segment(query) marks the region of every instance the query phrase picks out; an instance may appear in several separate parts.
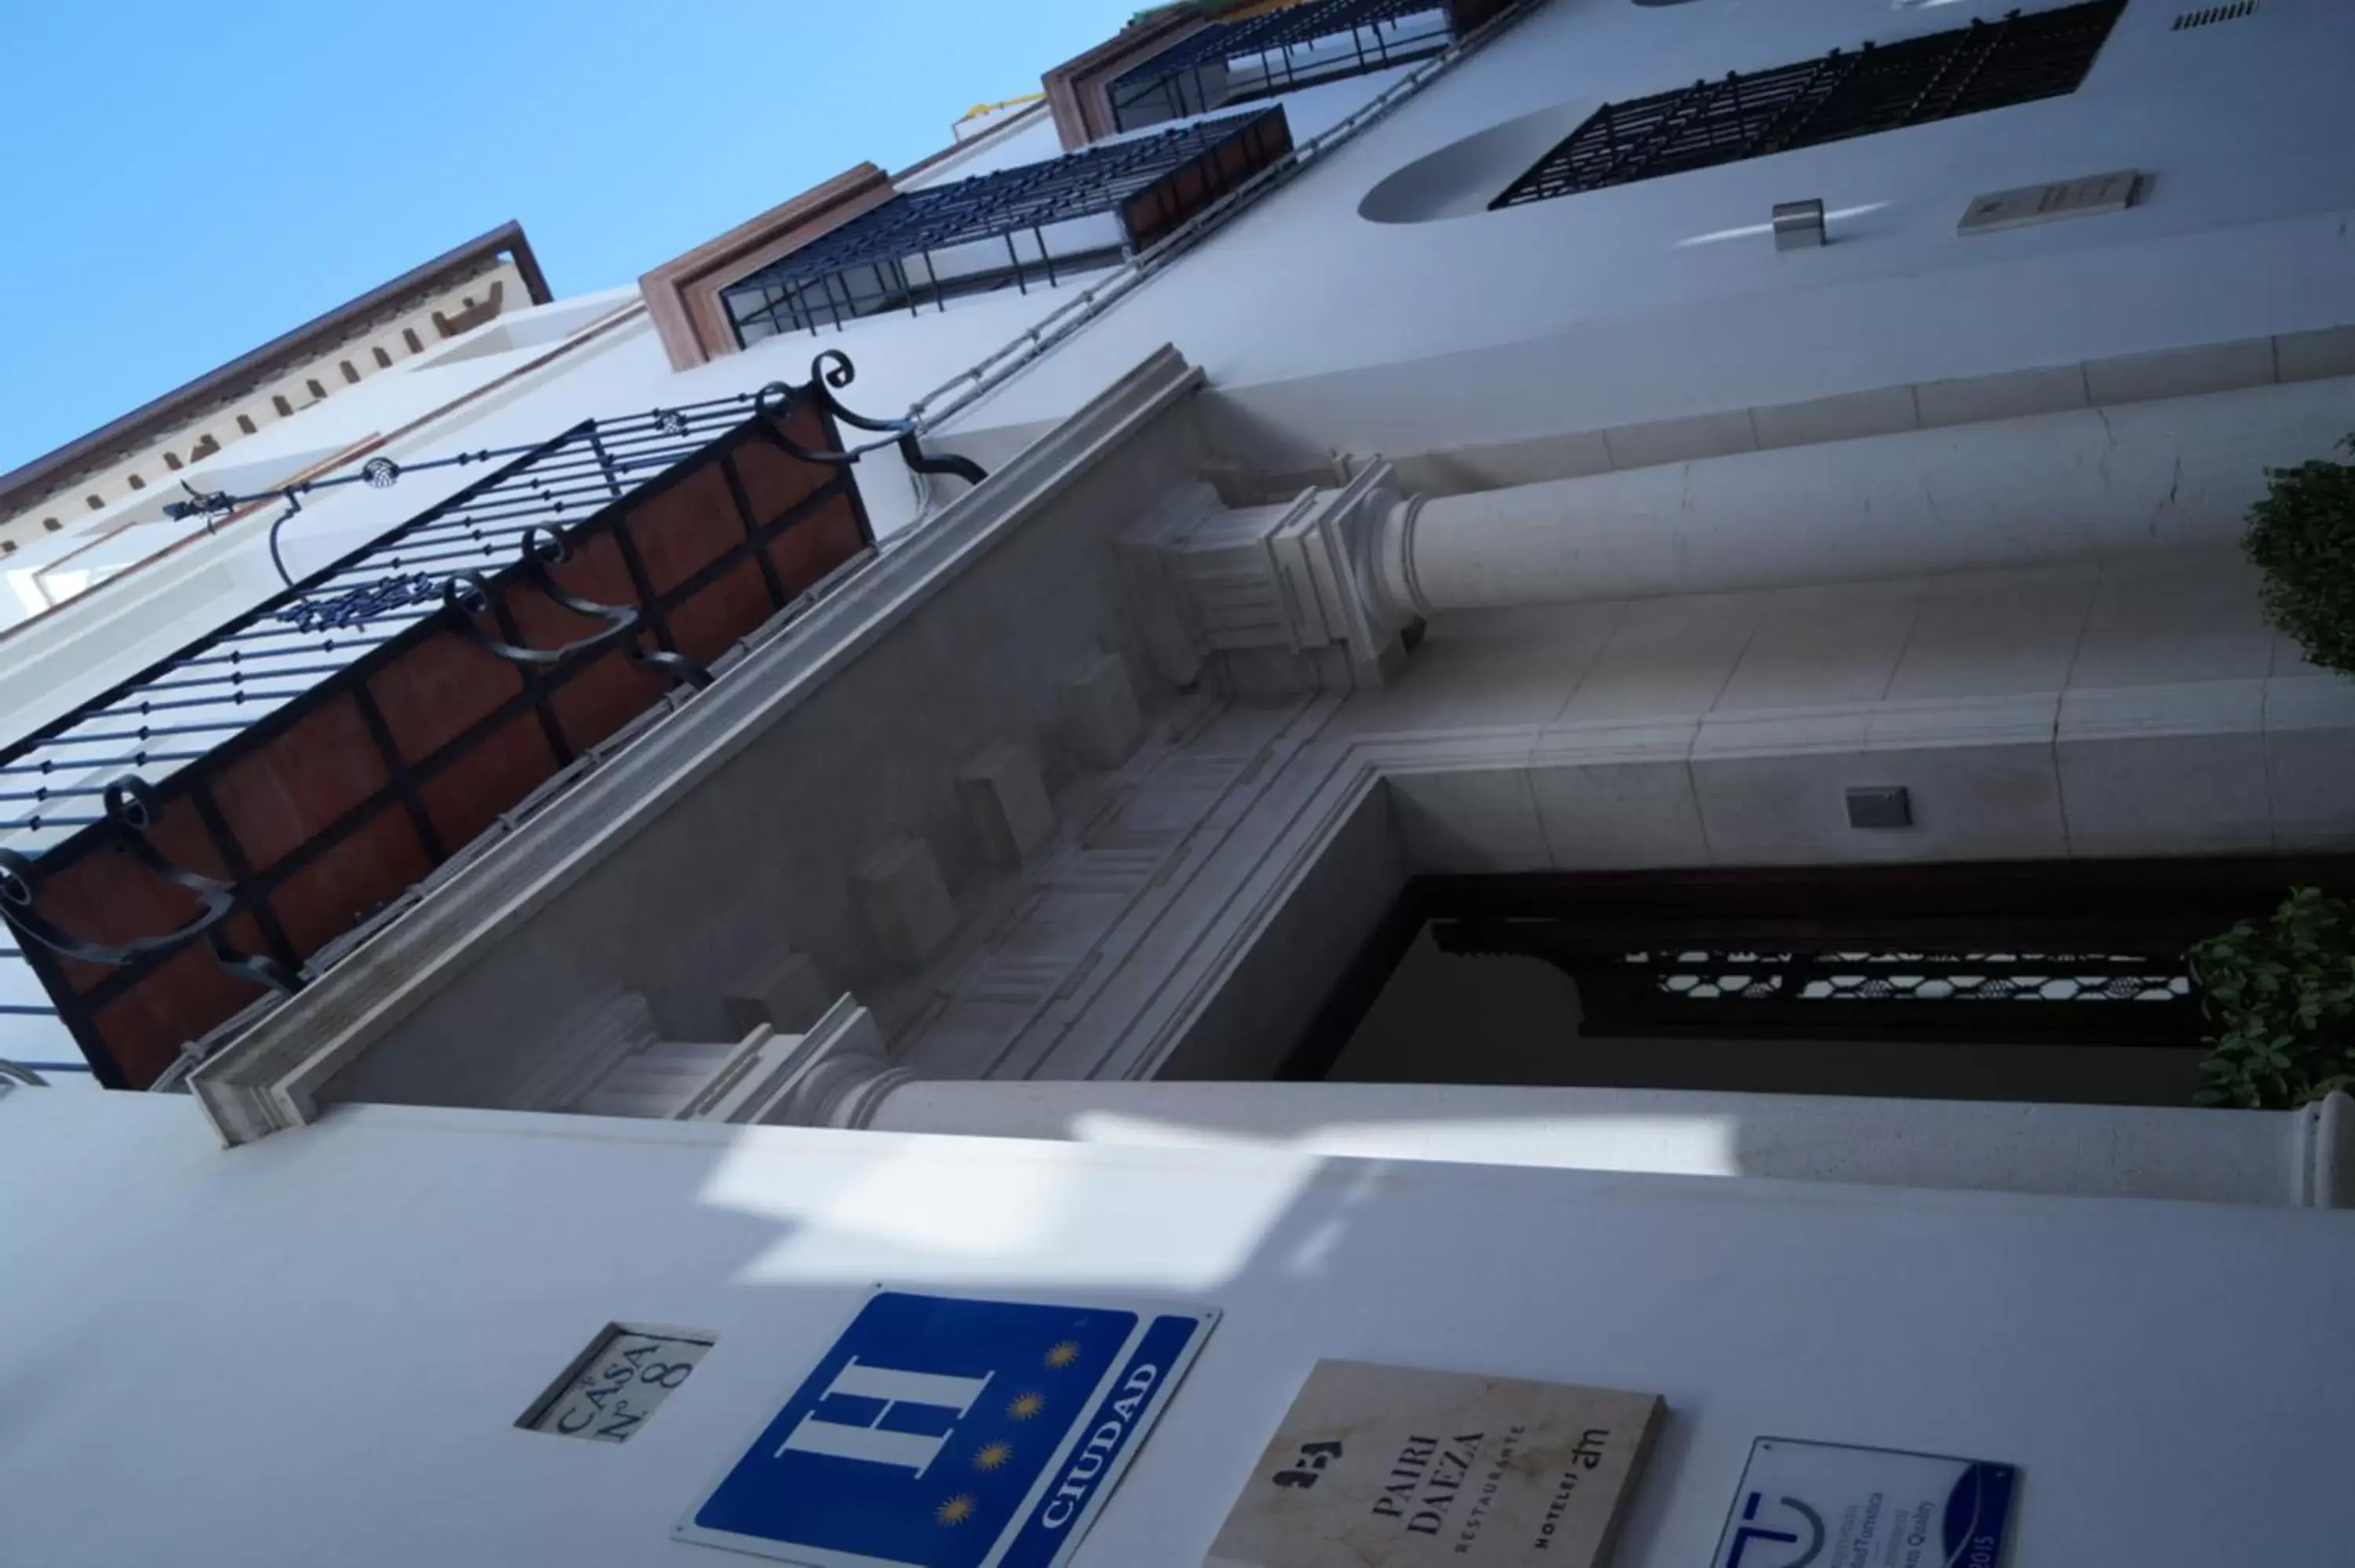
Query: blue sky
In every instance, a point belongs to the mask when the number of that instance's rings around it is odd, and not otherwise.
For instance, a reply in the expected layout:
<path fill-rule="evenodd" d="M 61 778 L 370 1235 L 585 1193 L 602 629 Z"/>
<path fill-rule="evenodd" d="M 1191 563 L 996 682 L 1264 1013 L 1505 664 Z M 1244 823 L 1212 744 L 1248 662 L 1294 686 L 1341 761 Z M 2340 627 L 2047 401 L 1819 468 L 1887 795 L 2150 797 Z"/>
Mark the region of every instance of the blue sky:
<path fill-rule="evenodd" d="M 510 217 L 520 219 L 559 295 L 627 283 L 647 268 L 863 159 L 898 168 L 946 143 L 951 122 L 972 105 L 1036 91 L 1040 72 L 1108 36 L 1145 0 L 670 0 L 666 3 L 231 0 L 218 5 L 24 0 L 0 8 L 0 471 L 14 467 Z"/>

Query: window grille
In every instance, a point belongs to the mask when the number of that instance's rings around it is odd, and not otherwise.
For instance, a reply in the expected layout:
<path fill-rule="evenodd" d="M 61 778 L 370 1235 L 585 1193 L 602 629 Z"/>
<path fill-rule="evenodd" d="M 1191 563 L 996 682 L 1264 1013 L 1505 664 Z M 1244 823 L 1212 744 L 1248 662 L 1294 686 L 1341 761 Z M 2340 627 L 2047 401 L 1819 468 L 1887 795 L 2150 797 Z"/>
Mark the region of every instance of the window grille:
<path fill-rule="evenodd" d="M 1677 90 L 1604 106 L 1489 204 L 1498 209 L 2069 94 L 2079 87 L 2124 8 L 2125 0 L 2091 0 L 2083 4 L 2001 18 L 1852 51 L 1837 49 L 1817 59 L 1693 84 Z"/>
<path fill-rule="evenodd" d="M 2179 14 L 2174 18 L 2169 30 L 2179 32 L 2245 17 L 2257 10 L 2257 0 L 2235 0 L 2235 3 L 2205 7 Z"/>
<path fill-rule="evenodd" d="M 2200 1038 L 2200 1001 L 2181 953 L 2083 951 L 1835 951 L 1652 950 L 1577 967 L 1582 1033 L 1597 1037 L 1665 1035 L 1743 1039 L 1778 1038 L 2189 1046 Z"/>
<path fill-rule="evenodd" d="M 2170 1003 L 2188 1001 L 2194 993 L 2188 968 L 2180 958 L 2101 954 L 1766 953 L 1689 951 L 1626 954 L 1625 962 L 1646 972 L 1650 988 L 1662 996 L 1694 1001 L 1971 1002 Z"/>
<path fill-rule="evenodd" d="M 1127 131 L 1425 58 L 1448 48 L 1458 32 L 1451 7 L 1441 0 L 1310 0 L 1231 22 L 1213 23 L 1114 79 L 1106 92 L 1116 127 Z"/>
<path fill-rule="evenodd" d="M 891 311 L 944 307 L 948 299 L 1011 286 L 1023 291 L 1114 264 L 1151 244 L 1290 149 L 1289 134 L 1280 110 L 1267 110 L 1189 124 L 939 186 L 903 191 L 725 289 L 721 295 L 739 344 Z"/>

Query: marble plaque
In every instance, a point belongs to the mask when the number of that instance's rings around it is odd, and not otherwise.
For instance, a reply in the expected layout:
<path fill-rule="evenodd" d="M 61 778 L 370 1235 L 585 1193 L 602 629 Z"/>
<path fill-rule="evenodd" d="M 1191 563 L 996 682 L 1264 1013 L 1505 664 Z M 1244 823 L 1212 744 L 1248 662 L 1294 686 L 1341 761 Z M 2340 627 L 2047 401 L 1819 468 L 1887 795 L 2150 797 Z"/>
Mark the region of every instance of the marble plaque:
<path fill-rule="evenodd" d="M 2004 230 L 2057 219 L 2117 212 L 2134 205 L 2143 192 L 2144 175 L 2137 170 L 2124 170 L 2040 185 L 1987 194 L 1974 198 L 1957 227 L 1963 236 Z"/>
<path fill-rule="evenodd" d="M 1604 1562 L 1666 1405 L 1658 1395 L 1325 1360 L 1316 1366 L 1231 1511 L 1206 1561 L 1206 1568 L 1402 1568 L 1447 1563 L 1464 1568 L 1592 1568 Z"/>

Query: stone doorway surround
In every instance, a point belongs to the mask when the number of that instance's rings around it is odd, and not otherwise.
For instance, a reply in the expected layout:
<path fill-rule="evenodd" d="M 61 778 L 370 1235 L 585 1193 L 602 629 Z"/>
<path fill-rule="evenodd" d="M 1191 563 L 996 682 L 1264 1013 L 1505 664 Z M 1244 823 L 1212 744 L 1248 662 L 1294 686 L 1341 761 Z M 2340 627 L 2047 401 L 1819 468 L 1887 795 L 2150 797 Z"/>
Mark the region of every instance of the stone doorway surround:
<path fill-rule="evenodd" d="M 1199 697 L 1164 716 L 1152 741 L 1080 810 L 990 930 L 975 930 L 921 986 L 928 1001 L 900 1014 L 898 1059 L 918 1074 L 940 1076 L 1263 1078 L 1272 1075 L 1411 874 L 2293 853 L 2355 844 L 2355 684 L 2308 666 L 2262 621 L 2252 573 L 2228 554 L 2198 552 L 2093 567 L 2043 567 L 1922 580 L 1496 612 L 1436 624 L 1390 686 L 1232 707 Z M 1914 825 L 1892 832 L 1849 828 L 1843 791 L 1862 784 L 1906 788 Z M 1124 856 L 1121 899 L 1086 882 L 1113 852 Z M 1012 957 L 1028 962 L 1027 989 L 1004 986 Z"/>

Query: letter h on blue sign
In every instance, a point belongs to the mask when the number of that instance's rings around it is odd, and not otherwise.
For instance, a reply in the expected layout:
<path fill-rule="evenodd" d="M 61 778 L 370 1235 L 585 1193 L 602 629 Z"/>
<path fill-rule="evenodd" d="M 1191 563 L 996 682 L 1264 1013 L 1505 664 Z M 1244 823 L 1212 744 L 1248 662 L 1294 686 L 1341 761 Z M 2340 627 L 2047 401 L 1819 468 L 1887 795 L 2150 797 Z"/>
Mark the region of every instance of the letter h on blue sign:
<path fill-rule="evenodd" d="M 1072 1427 L 1089 1414 L 1092 1394 L 1138 1322 L 1133 1312 L 884 1293 L 875 1297 L 695 1515 L 696 1526 L 785 1544 L 930 1568 L 974 1568 L 996 1544 Z"/>

